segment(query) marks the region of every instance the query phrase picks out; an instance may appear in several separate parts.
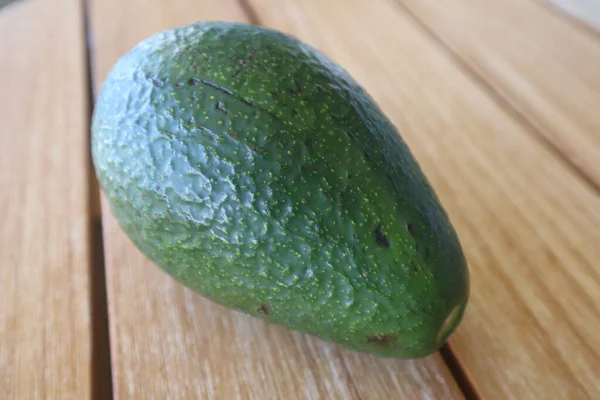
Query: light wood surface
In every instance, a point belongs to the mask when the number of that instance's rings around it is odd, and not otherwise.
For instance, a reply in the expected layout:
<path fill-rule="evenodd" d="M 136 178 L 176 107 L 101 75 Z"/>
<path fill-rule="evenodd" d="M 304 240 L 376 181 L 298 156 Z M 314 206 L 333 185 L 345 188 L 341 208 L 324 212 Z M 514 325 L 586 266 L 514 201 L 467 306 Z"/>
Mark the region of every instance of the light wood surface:
<path fill-rule="evenodd" d="M 103 201 L 103 213 L 114 388 L 117 398 L 163 398 L 268 399 L 328 399 L 429 398 L 433 399 L 462 398 L 460 391 L 439 354 L 417 361 L 384 360 L 369 356 L 350 352 L 305 335 L 293 332 L 218 306 L 185 289 L 144 258 L 124 235 Z M 115 61 L 138 41 L 157 31 L 202 19 L 248 21 L 242 9 L 236 1 L 204 1 L 188 2 L 103 0 L 92 2 L 91 17 L 94 46 L 94 81 L 97 89 Z"/>
<path fill-rule="evenodd" d="M 251 0 L 260 22 L 294 34 L 322 49 L 347 68 L 371 93 L 399 128 L 437 190 L 457 228 L 470 262 L 472 279 L 472 296 L 464 321 L 449 343 L 481 398 L 561 398 L 598 398 L 600 394 L 600 309 L 600 249 L 600 196 L 557 156 L 538 141 L 529 129 L 501 107 L 445 49 L 423 32 L 420 26 L 391 1 L 330 0 L 326 3 L 317 0 L 295 1 Z"/>
<path fill-rule="evenodd" d="M 73 0 L 32 0 L 13 4 L 0 11 L 0 182 L 0 399 L 85 399 L 91 396 L 92 346 L 90 288 L 90 244 L 89 240 L 87 120 L 88 109 L 86 98 L 87 67 L 84 62 L 84 35 L 79 1 Z"/>
<path fill-rule="evenodd" d="M 84 2 L 79 0 L 24 0 L 0 10 L 0 350 L 0 399 L 78 399 L 110 397 L 104 367 L 110 354 L 114 398 L 309 399 L 443 399 L 469 397 L 485 399 L 600 399 L 600 90 L 600 36 L 538 0 L 368 0 L 88 0 L 92 82 L 96 93 L 114 62 L 139 41 L 161 30 L 200 20 L 250 21 L 291 33 L 321 49 L 361 82 L 399 129 L 437 191 L 457 229 L 470 264 L 472 293 L 465 319 L 448 344 L 457 364 L 448 366 L 439 354 L 417 361 L 386 360 L 355 353 L 215 305 L 184 288 L 143 257 L 122 232 L 103 200 L 100 216 L 88 165 L 88 69 L 85 58 Z M 104 310 L 102 258 L 93 259 L 99 237 L 93 222 L 103 222 L 108 311 Z M 107 313 L 110 324 L 110 351 L 102 320 Z"/>
<path fill-rule="evenodd" d="M 514 114 L 523 119 L 555 147 L 600 188 L 600 120 L 599 116 L 600 92 L 600 34 L 591 32 L 540 0 L 507 0 L 501 1 L 473 0 L 440 1 L 436 0 L 392 0 L 409 10 L 433 35 L 459 57 L 466 69 L 475 73 L 483 84 L 491 88 L 496 98 Z M 575 6 L 582 1 L 570 1 Z"/>

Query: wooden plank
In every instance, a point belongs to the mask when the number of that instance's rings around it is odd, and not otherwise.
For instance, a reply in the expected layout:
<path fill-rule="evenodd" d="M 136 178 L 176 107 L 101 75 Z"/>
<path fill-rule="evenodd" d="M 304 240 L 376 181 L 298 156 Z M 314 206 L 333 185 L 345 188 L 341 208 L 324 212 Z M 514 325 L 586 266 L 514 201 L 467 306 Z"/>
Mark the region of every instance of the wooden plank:
<path fill-rule="evenodd" d="M 548 5 L 538 0 L 507 0 L 503 1 L 473 0 L 440 1 L 434 0 L 395 0 L 413 14 L 440 40 L 462 59 L 467 67 L 476 72 L 489 87 L 521 117 L 525 119 L 539 133 L 598 186 L 600 186 L 600 169 L 597 164 L 600 159 L 600 112 L 600 36 L 575 24 Z"/>
<path fill-rule="evenodd" d="M 84 34 L 79 0 L 29 0 L 24 2 L 12 4 L 0 12 L 0 119 L 0 352 L 0 399 L 86 399 L 92 395 L 92 341 L 90 287 L 90 232 L 88 208 L 88 122 L 89 114 L 86 94 L 87 70 L 84 54 Z"/>
<path fill-rule="evenodd" d="M 436 42 L 426 35 L 416 22 L 390 1 L 322 0 L 250 0 L 260 22 L 295 34 L 320 48 L 343 65 L 363 84 L 397 125 L 434 185 L 457 228 L 470 263 L 473 294 L 463 323 L 449 343 L 481 399 L 551 399 L 600 398 L 600 264 L 600 196 L 553 153 L 543 146 L 514 118 L 508 113 Z"/>
<path fill-rule="evenodd" d="M 104 202 L 103 207 L 114 387 L 117 397 L 156 398 L 255 398 L 260 399 L 349 398 L 462 398 L 461 394 L 439 354 L 417 361 L 383 360 L 350 352 L 307 336 L 222 308 L 185 289 L 146 260 L 122 233 Z M 246 17 L 236 1 L 207 1 L 185 2 L 134 0 L 124 2 L 115 0 L 96 0 L 90 5 L 94 46 L 95 83 L 98 88 L 115 61 L 138 41 L 158 31 L 201 19 L 245 21 Z"/>

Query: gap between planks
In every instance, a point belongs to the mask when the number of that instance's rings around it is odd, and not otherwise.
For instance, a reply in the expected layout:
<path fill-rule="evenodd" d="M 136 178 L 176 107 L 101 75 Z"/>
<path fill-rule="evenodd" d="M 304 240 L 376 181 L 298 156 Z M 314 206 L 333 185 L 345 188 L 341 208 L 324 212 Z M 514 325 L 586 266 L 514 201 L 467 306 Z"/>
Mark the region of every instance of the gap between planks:
<path fill-rule="evenodd" d="M 481 399 L 472 382 L 472 378 L 468 375 L 468 371 L 461 365 L 459 360 L 452 348 L 451 343 L 447 342 L 440 350 L 440 354 L 458 385 L 463 395 L 466 400 L 477 400 Z"/>
<path fill-rule="evenodd" d="M 411 18 L 422 31 L 426 35 L 450 58 L 454 61 L 459 68 L 464 72 L 493 99 L 496 104 L 516 120 L 520 125 L 524 127 L 524 131 L 531 135 L 534 139 L 556 156 L 571 170 L 598 194 L 600 194 L 600 185 L 579 166 L 573 162 L 571 158 L 560 149 L 560 147 L 542 133 L 541 128 L 536 126 L 527 116 L 524 112 L 520 111 L 517 105 L 504 93 L 496 89 L 485 75 L 476 65 L 471 63 L 460 54 L 420 17 L 408 7 L 400 2 L 402 0 L 386 0 L 392 2 L 404 14 Z M 551 4 L 546 7 L 554 8 L 554 12 L 560 12 L 563 16 L 566 14 Z M 578 27 L 583 28 L 582 22 L 578 24 Z M 570 17 L 566 19 L 575 18 L 576 17 Z"/>
<path fill-rule="evenodd" d="M 249 23 L 253 25 L 261 26 L 262 25 L 258 16 L 251 4 L 246 0 L 237 0 L 240 6 L 240 7 L 246 15 L 247 18 Z"/>
<path fill-rule="evenodd" d="M 91 50 L 92 41 L 89 23 L 89 5 L 87 0 L 81 0 L 81 7 L 84 38 L 85 70 L 85 79 L 87 98 L 86 122 L 88 127 L 87 144 L 88 192 L 88 212 L 90 236 L 90 286 L 91 324 L 92 328 L 91 335 L 92 364 L 91 369 L 91 392 L 93 400 L 108 400 L 113 399 L 110 343 L 108 306 L 107 302 L 106 279 L 102 222 L 102 214 L 100 200 L 100 189 L 94 170 L 91 151 L 91 132 L 90 127 L 94 104 L 94 93 L 92 81 L 93 74 L 91 58 L 92 48 Z"/>

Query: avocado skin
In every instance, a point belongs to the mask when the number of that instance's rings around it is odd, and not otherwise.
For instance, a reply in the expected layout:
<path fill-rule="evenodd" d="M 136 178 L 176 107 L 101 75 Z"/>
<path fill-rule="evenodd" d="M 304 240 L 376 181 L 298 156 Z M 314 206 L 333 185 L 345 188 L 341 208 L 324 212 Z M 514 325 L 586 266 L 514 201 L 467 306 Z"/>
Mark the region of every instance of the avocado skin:
<path fill-rule="evenodd" d="M 189 288 L 218 303 L 358 351 L 394 358 L 419 358 L 435 352 L 459 324 L 469 296 L 468 269 L 459 241 L 444 209 L 400 135 L 365 91 L 341 68 L 313 48 L 283 33 L 250 25 L 219 22 L 202 22 L 159 33 L 140 43 L 120 59 L 112 69 L 98 97 L 92 121 L 92 155 L 99 182 L 122 229 L 148 258 Z"/>

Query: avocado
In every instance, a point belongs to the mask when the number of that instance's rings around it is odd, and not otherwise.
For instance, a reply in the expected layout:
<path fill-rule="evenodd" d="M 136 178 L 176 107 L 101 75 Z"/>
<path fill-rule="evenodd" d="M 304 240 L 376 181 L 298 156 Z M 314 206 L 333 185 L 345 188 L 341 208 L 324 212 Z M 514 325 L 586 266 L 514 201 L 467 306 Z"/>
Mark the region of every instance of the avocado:
<path fill-rule="evenodd" d="M 202 22 L 158 33 L 138 44 L 116 63 L 97 97 L 92 124 L 92 152 L 95 169 L 112 211 L 124 231 L 143 254 L 184 285 L 219 304 L 356 350 L 384 357 L 415 358 L 436 352 L 460 322 L 468 299 L 469 283 L 467 264 L 451 222 L 408 147 L 372 99 L 348 73 L 312 47 L 288 35 L 269 29 L 237 23 Z"/>

